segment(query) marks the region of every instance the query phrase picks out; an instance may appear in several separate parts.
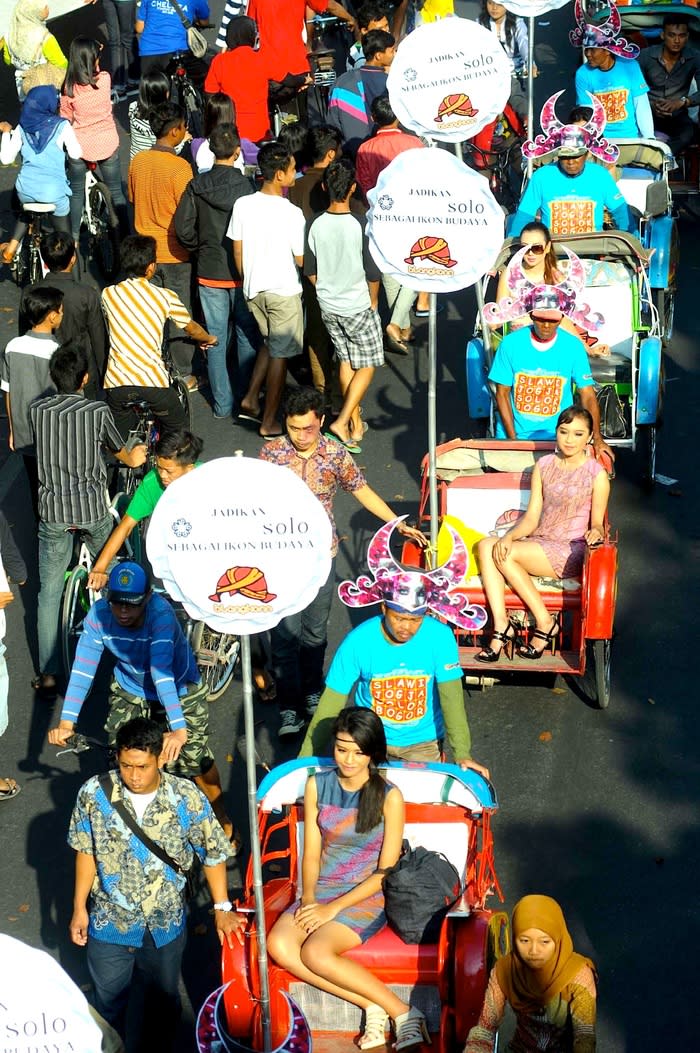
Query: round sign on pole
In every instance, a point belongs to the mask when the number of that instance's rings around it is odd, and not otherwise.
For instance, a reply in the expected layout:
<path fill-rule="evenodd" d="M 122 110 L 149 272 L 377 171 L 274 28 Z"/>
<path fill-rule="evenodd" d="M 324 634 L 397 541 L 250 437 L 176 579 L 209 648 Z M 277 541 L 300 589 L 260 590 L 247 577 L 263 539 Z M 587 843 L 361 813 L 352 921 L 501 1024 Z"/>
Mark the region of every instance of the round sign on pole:
<path fill-rule="evenodd" d="M 566 5 L 571 0 L 502 0 L 503 4 L 508 11 L 514 14 L 525 17 L 536 17 L 547 12 L 555 10 Z"/>
<path fill-rule="evenodd" d="M 220 631 L 239 634 L 256 633 L 273 627 L 283 618 L 306 608 L 330 573 L 332 530 L 327 512 L 306 484 L 289 469 L 251 458 L 233 457 L 214 460 L 183 476 L 165 490 L 152 515 L 147 538 L 147 551 L 155 575 L 162 579 L 167 591 L 184 605 L 189 615 Z"/>
<path fill-rule="evenodd" d="M 402 284 L 417 291 L 437 292 L 454 291 L 468 287 L 481 278 L 497 258 L 504 236 L 504 214 L 494 197 L 485 178 L 468 167 L 446 149 L 409 150 L 397 156 L 381 174 L 376 187 L 369 192 L 368 234 L 372 256 L 383 273 L 388 273 Z"/>
<path fill-rule="evenodd" d="M 387 84 L 391 105 L 401 124 L 408 129 L 441 141 L 463 141 L 474 136 L 502 112 L 510 93 L 511 78 L 509 62 L 496 35 L 477 23 L 458 18 L 450 18 L 420 26 L 402 41 L 390 69 Z"/>

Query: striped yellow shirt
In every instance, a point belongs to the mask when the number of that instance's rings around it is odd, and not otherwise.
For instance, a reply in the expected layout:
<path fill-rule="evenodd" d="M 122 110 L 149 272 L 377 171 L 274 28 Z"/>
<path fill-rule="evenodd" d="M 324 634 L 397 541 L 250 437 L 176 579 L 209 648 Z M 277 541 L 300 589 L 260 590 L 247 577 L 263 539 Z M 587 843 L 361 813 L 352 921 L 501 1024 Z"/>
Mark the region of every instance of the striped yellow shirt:
<path fill-rule="evenodd" d="M 164 326 L 169 318 L 180 328 L 184 328 L 193 320 L 175 292 L 151 284 L 146 278 L 130 278 L 105 289 L 101 296 L 109 333 L 110 349 L 104 383 L 105 389 L 125 386 L 154 387 L 169 387 L 169 378 L 161 356 Z"/>

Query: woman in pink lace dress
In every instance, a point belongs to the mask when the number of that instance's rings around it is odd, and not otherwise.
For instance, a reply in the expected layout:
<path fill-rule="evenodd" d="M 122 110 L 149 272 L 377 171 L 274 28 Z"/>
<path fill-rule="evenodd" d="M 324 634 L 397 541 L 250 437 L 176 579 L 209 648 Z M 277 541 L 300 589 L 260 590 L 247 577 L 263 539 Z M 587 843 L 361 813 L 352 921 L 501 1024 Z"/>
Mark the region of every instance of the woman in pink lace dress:
<path fill-rule="evenodd" d="M 541 458 L 533 469 L 530 501 L 526 512 L 502 538 L 483 538 L 478 545 L 480 575 L 492 615 L 494 629 L 490 644 L 476 655 L 477 660 L 487 663 L 497 662 L 504 647 L 513 649 L 518 630 L 508 620 L 505 601 L 506 583 L 520 597 L 535 618 L 536 626 L 531 635 L 533 642 L 518 648 L 519 657 L 538 660 L 546 648 L 554 644 L 559 628 L 559 616 L 549 613 L 530 575 L 554 578 L 576 577 L 580 575 L 586 546 L 600 543 L 604 537 L 604 518 L 610 490 L 607 472 L 594 458 L 589 447 L 593 425 L 591 415 L 583 407 L 571 406 L 559 415 L 556 430 L 557 451 Z"/>

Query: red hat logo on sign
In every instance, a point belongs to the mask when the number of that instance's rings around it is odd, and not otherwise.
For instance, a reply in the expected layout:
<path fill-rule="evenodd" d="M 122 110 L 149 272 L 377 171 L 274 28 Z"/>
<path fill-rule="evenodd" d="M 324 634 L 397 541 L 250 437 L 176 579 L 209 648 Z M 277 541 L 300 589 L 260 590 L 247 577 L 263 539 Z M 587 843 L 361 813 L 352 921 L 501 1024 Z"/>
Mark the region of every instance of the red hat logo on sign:
<path fill-rule="evenodd" d="M 234 567 L 227 570 L 217 581 L 216 592 L 208 597 L 215 602 L 220 602 L 223 594 L 233 595 L 237 593 L 249 599 L 254 599 L 264 603 L 268 603 L 275 599 L 277 594 L 268 593 L 265 577 L 262 571 L 257 568 L 243 567 Z"/>
<path fill-rule="evenodd" d="M 461 116 L 471 118 L 475 117 L 479 111 L 473 108 L 469 96 L 463 93 L 447 95 L 439 105 L 437 114 L 435 118 L 435 123 L 441 123 L 446 118 L 457 116 Z"/>
<path fill-rule="evenodd" d="M 412 246 L 409 257 L 405 258 L 405 263 L 411 264 L 418 260 L 426 260 L 447 268 L 455 267 L 458 261 L 451 258 L 449 247 L 445 239 L 439 237 L 425 236 L 419 238 Z"/>

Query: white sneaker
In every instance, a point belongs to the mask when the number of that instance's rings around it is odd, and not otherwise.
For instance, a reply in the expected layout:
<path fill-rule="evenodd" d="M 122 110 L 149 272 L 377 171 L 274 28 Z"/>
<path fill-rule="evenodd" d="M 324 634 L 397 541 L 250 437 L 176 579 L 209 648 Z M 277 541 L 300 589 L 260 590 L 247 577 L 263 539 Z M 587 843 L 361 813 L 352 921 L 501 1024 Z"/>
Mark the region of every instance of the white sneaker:
<path fill-rule="evenodd" d="M 278 732 L 278 737 L 280 738 L 293 736 L 299 733 L 303 728 L 305 724 L 305 720 L 293 710 L 283 710 L 281 713 L 281 723 Z"/>
<path fill-rule="evenodd" d="M 309 693 L 305 698 L 305 703 L 306 713 L 309 717 L 313 717 L 317 708 L 321 697 L 320 692 Z"/>

